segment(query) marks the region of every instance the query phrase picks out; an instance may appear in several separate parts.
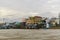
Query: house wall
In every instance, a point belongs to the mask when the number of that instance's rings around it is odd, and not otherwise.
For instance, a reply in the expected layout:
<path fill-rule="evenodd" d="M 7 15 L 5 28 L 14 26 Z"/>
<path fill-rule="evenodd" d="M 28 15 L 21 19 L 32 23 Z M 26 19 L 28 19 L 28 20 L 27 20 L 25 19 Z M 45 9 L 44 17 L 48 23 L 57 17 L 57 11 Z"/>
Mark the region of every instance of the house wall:
<path fill-rule="evenodd" d="M 42 21 L 42 18 L 36 17 L 29 17 L 29 19 L 25 22 L 28 23 L 39 23 L 40 21 L 41 19 Z"/>

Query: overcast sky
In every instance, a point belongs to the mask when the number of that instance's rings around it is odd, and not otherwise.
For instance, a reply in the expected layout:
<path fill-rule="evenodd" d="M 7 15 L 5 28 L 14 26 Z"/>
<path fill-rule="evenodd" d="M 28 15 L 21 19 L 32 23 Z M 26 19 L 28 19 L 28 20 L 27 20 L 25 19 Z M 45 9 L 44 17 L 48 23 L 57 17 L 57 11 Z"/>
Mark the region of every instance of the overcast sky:
<path fill-rule="evenodd" d="M 0 0 L 0 17 L 11 18 L 20 18 L 30 16 L 35 16 L 36 15 L 50 17 L 58 17 L 58 13 L 60 12 L 60 0 Z"/>

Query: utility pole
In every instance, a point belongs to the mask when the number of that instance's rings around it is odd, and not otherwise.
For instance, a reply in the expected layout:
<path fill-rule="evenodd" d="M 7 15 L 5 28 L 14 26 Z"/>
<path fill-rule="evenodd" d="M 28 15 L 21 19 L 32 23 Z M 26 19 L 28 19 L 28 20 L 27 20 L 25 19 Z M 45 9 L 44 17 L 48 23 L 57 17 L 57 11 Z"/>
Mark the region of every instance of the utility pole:
<path fill-rule="evenodd" d="M 59 14 L 59 26 L 60 24 L 60 12 Z"/>

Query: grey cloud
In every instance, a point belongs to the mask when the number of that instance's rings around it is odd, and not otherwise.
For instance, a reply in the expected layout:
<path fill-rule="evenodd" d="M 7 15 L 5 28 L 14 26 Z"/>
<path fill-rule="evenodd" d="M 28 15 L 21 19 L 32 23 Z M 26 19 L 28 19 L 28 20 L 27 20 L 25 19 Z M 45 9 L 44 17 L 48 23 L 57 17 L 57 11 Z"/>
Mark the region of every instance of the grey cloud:
<path fill-rule="evenodd" d="M 47 15 L 47 17 L 53 16 L 53 14 L 56 14 L 54 16 L 56 16 L 57 17 L 58 14 L 60 12 L 60 0 L 0 0 L 0 7 L 8 9 L 10 11 L 12 10 L 12 12 L 9 13 L 7 12 L 8 15 L 13 15 L 9 17 L 16 17 L 17 16 L 19 18 L 19 17 L 27 17 L 28 16 L 34 15 L 34 13 L 37 13 L 37 15 L 46 16 Z M 48 12 L 51 12 L 48 14 Z M 30 14 L 32 12 L 32 14 Z M 1 8 L 0 9 L 1 10 Z M 3 9 L 4 10 L 4 9 Z M 13 11 L 14 10 L 14 11 Z M 57 15 L 56 15 L 57 14 Z M 5 17 L 5 16 L 4 17 Z M 7 16 L 6 17 L 7 17 Z"/>

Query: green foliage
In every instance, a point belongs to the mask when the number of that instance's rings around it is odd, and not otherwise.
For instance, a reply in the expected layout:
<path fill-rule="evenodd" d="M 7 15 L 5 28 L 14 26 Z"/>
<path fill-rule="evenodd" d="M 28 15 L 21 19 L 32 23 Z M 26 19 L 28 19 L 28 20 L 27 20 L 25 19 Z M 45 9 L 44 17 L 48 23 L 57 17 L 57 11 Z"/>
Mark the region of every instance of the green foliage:
<path fill-rule="evenodd" d="M 22 23 L 17 23 L 16 26 L 16 28 L 20 28 L 21 24 Z"/>

